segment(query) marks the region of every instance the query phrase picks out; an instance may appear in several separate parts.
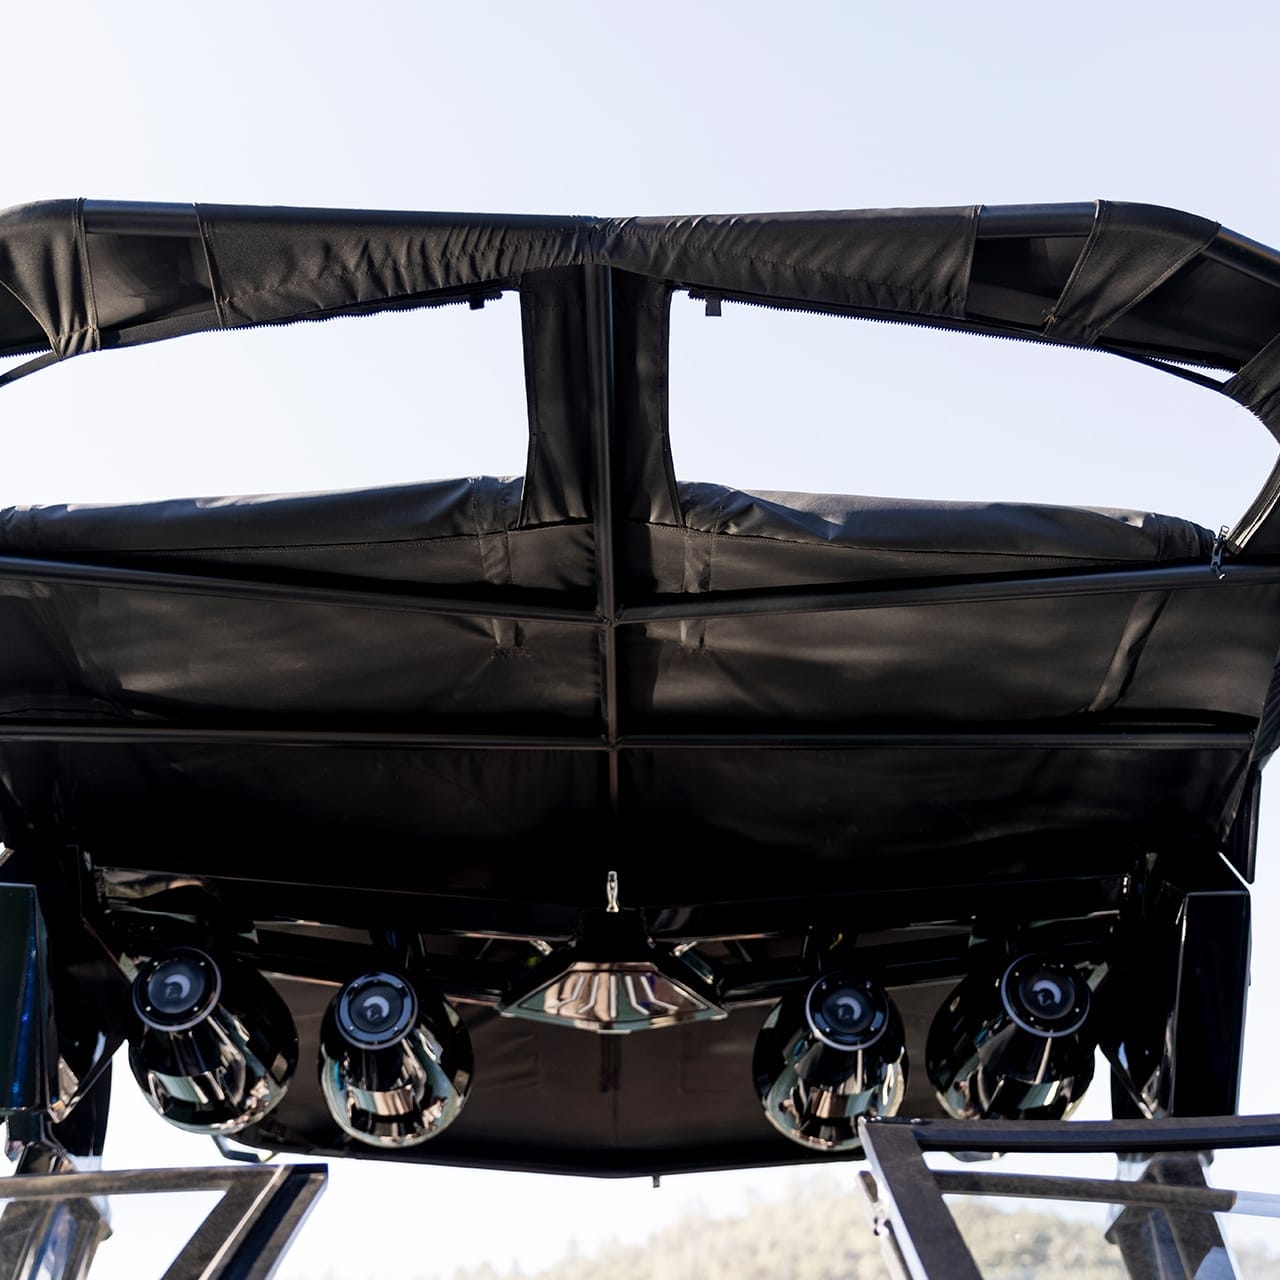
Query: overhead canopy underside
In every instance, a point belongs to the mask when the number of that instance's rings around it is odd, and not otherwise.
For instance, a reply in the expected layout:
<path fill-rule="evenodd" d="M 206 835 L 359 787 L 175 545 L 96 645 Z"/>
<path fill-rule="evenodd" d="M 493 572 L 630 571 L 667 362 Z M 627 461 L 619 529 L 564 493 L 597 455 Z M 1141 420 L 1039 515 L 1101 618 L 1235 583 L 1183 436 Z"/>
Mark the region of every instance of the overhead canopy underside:
<path fill-rule="evenodd" d="M 404 888 L 491 892 L 528 872 L 542 895 L 597 893 L 604 863 L 636 861 L 656 902 L 684 901 L 709 871 L 718 883 L 732 857 L 732 893 L 770 896 L 770 857 L 785 853 L 791 868 L 835 862 L 860 875 L 863 860 L 1057 830 L 1098 830 L 1213 844 L 1230 820 L 1273 664 L 1280 585 L 1232 586 L 1210 573 L 1211 536 L 1185 521 L 1135 513 L 750 495 L 700 485 L 681 487 L 683 526 L 626 522 L 617 549 L 624 584 L 616 623 L 612 725 L 603 724 L 602 629 L 594 623 L 593 526 L 586 522 L 519 528 L 520 483 L 484 479 L 351 494 L 103 509 L 27 509 L 4 514 L 6 555 L 182 575 L 178 591 L 144 575 L 123 589 L 100 580 L 6 581 L 0 603 L 6 646 L 2 709 L 15 821 L 65 826 L 112 858 L 172 859 L 176 822 L 185 859 L 224 869 L 236 863 L 289 877 L 378 875 Z M 1160 591 L 1158 582 L 1098 595 L 1057 595 L 1065 575 L 1181 566 L 1192 588 Z M 963 592 L 950 602 L 894 603 L 917 580 Z M 682 618 L 682 605 L 699 600 L 765 612 Z M 974 580 L 1017 589 L 1009 598 L 985 598 Z M 793 613 L 787 595 L 803 583 L 811 611 Z M 617 757 L 617 821 L 610 798 L 608 756 Z M 377 869 L 349 856 L 353 847 L 378 850 Z M 550 842 L 557 856 L 531 863 L 530 850 Z"/>
<path fill-rule="evenodd" d="M 1188 214 L 1128 204 L 619 219 L 382 213 L 63 201 L 20 207 L 0 216 L 0 351 L 58 358 L 215 327 L 272 323 L 520 291 L 530 412 L 530 453 L 524 480 L 471 479 L 359 493 L 170 502 L 118 508 L 26 508 L 4 513 L 0 541 L 7 556 L 167 573 L 127 585 L 11 566 L 3 596 L 5 720 L 66 730 L 59 741 L 11 741 L 11 822 L 63 823 L 97 844 L 168 844 L 174 813 L 202 813 L 184 843 L 281 865 L 359 840 L 382 849 L 409 881 L 485 883 L 524 863 L 527 841 L 553 833 L 564 849 L 556 867 L 597 866 L 602 831 L 661 866 L 673 827 L 688 837 L 671 860 L 679 880 L 699 874 L 684 850 L 776 850 L 833 861 L 1080 826 L 1217 841 L 1234 818 L 1275 656 L 1276 586 L 1210 574 L 1211 536 L 1182 520 L 1145 513 L 755 493 L 675 481 L 666 431 L 667 304 L 675 287 L 718 301 L 739 297 L 1111 348 L 1134 357 L 1224 371 L 1224 389 L 1271 421 L 1280 379 L 1280 262 L 1272 252 Z M 1183 565 L 1191 583 L 1135 578 L 1102 594 L 1013 581 Z M 1261 562 L 1276 540 L 1266 491 L 1226 544 L 1226 560 Z M 950 582 L 960 594 L 910 598 L 906 589 Z M 654 893 L 685 892 L 655 873 Z M 27 773 L 63 786 L 23 786 Z"/>
<path fill-rule="evenodd" d="M 116 205 L 65 201 L 0 214 L 0 355 L 34 357 L 6 378 L 79 354 L 205 330 L 520 293 L 531 427 L 525 477 L 414 484 L 366 492 L 7 510 L 0 519 L 0 813 L 9 841 L 33 830 L 84 845 L 100 865 L 263 882 L 573 908 L 597 905 L 606 870 L 619 870 L 629 904 L 657 911 L 737 901 L 767 917 L 773 903 L 867 884 L 908 887 L 961 862 L 968 878 L 1054 875 L 1073 843 L 1116 870 L 1144 848 L 1210 853 L 1226 845 L 1275 733 L 1272 678 L 1280 632 L 1280 524 L 1271 483 L 1225 542 L 1177 517 L 1125 511 L 744 492 L 673 477 L 666 425 L 667 304 L 674 288 L 720 303 L 740 299 L 1098 347 L 1210 381 L 1280 431 L 1280 258 L 1209 222 L 1168 210 L 1119 204 L 674 218 L 601 219 Z M 601 1142 L 648 1153 L 631 1167 L 697 1165 L 699 1144 L 722 1144 L 724 1163 L 779 1155 L 735 1103 L 722 1116 L 705 1100 L 717 1036 L 749 1042 L 738 1018 L 632 1050 L 693 1074 L 667 1131 L 638 1093 L 631 1120 L 614 1109 Z M 482 1127 L 504 1130 L 571 1065 L 523 1078 L 517 1041 L 498 1038 L 517 1092 L 474 1107 L 435 1153 L 493 1162 Z M 522 1151 L 544 1139 L 571 1166 L 577 1137 L 524 1134 Z"/>

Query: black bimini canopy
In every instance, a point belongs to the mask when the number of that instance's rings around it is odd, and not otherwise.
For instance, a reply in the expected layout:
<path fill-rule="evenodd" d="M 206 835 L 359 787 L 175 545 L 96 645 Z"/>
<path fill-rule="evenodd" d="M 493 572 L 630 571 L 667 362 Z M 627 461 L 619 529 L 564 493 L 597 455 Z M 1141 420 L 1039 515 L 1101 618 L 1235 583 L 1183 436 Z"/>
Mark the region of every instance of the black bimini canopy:
<path fill-rule="evenodd" d="M 933 884 L 1080 865 L 1118 869 L 1140 848 L 1229 853 L 1248 876 L 1252 844 L 1241 836 L 1278 726 L 1273 674 L 1280 637 L 1280 484 L 1274 477 L 1225 539 L 1174 516 L 1115 510 L 738 491 L 674 477 L 667 431 L 668 304 L 683 289 L 715 309 L 736 300 L 1102 349 L 1211 386 L 1244 405 L 1280 436 L 1280 255 L 1196 216 L 1138 204 L 1099 204 L 612 219 L 60 202 L 0 213 L 0 355 L 17 356 L 0 383 L 74 356 L 191 333 L 520 294 L 530 447 L 522 479 L 476 478 L 334 494 L 6 510 L 0 525 L 0 811 L 7 841 L 33 830 L 87 848 L 101 866 L 261 887 L 260 903 L 325 891 L 332 921 L 371 894 L 483 930 L 547 937 L 576 909 L 597 904 L 609 869 L 660 936 L 681 937 L 693 913 L 741 908 L 740 930 L 765 933 L 789 900 Z M 746 1162 L 745 1118 L 705 1104 L 692 1083 L 658 1131 L 641 1112 L 583 1124 L 629 1168 Z M 429 1158 L 573 1167 L 594 1140 L 531 1120 L 503 1147 L 525 1083 L 513 1077 L 509 1115 L 474 1106 Z"/>

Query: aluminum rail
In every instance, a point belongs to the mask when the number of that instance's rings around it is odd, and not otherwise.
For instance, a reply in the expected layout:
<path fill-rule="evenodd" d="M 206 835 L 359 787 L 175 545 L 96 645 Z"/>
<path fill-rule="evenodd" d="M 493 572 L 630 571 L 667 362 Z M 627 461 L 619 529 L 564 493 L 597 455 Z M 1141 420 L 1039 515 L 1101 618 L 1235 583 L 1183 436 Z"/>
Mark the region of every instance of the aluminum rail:
<path fill-rule="evenodd" d="M 1280 1114 L 1086 1122 L 994 1121 L 943 1122 L 866 1118 L 858 1120 L 858 1135 L 872 1172 L 861 1174 L 858 1184 L 872 1217 L 890 1271 L 902 1280 L 976 1280 L 981 1274 L 942 1196 L 947 1195 L 995 1195 L 1099 1202 L 1121 1206 L 1125 1211 L 1113 1222 L 1106 1238 L 1119 1247 L 1124 1266 L 1133 1276 L 1205 1274 L 1199 1264 L 1212 1258 L 1215 1275 L 1236 1275 L 1212 1215 L 1223 1212 L 1280 1214 L 1280 1196 L 1211 1188 L 1204 1183 L 1201 1165 L 1195 1163 L 1196 1176 L 1097 1179 L 1034 1174 L 1003 1174 L 971 1169 L 955 1172 L 930 1170 L 923 1157 L 926 1151 L 964 1152 L 1115 1153 L 1151 1156 L 1150 1173 L 1163 1163 L 1199 1160 L 1197 1153 L 1229 1148 L 1280 1145 Z M 1150 1231 L 1149 1214 L 1162 1215 L 1167 1231 Z"/>
<path fill-rule="evenodd" d="M 1000 1153 L 1110 1153 L 1141 1154 L 1174 1151 L 1207 1151 L 1280 1145 L 1280 1113 L 1243 1116 L 1176 1117 L 1158 1119 L 1046 1122 L 1001 1121 L 879 1120 L 871 1122 L 875 1128 L 893 1126 L 908 1128 L 921 1151 L 966 1151 Z"/>
<path fill-rule="evenodd" d="M 220 1168 L 210 1167 L 17 1175 L 0 1180 L 0 1197 L 11 1202 L 51 1200 L 68 1201 L 116 1195 L 218 1190 L 224 1193 L 164 1273 L 164 1280 L 267 1280 L 325 1186 L 328 1174 L 324 1164 L 266 1164 L 253 1167 Z"/>
<path fill-rule="evenodd" d="M 944 1195 L 996 1196 L 1109 1203 L 1116 1199 L 1120 1191 L 1116 1180 L 1052 1175 L 933 1170 L 933 1176 L 939 1192 Z M 1236 1208 L 1239 1192 L 1210 1187 L 1182 1187 L 1134 1180 L 1123 1186 L 1124 1203 L 1128 1206 L 1231 1213 Z"/>

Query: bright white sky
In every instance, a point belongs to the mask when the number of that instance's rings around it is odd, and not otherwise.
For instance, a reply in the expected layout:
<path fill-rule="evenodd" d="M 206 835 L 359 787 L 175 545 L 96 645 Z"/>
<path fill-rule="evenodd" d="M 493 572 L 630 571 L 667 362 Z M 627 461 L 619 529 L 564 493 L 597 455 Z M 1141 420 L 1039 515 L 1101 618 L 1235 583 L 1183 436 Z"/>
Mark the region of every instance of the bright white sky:
<path fill-rule="evenodd" d="M 1276 10 L 1269 4 L 1146 5 L 1083 11 L 1021 3 L 855 5 L 496 3 L 485 5 L 227 2 L 208 9 L 163 4 L 16 6 L 5 16 L 7 131 L 0 206 L 56 196 L 380 208 L 629 214 L 1129 199 L 1186 208 L 1266 243 L 1280 243 L 1274 146 Z M 1234 520 L 1262 481 L 1275 450 L 1261 425 L 1211 393 L 1105 358 L 903 329 L 730 309 L 717 321 L 677 298 L 673 332 L 673 441 L 680 476 L 764 488 L 1152 507 L 1215 527 Z M 524 447 L 516 302 L 508 298 L 484 310 L 347 321 L 281 332 L 209 335 L 75 362 L 0 391 L 0 420 L 9 435 L 0 504 L 330 488 L 522 469 Z M 281 1273 L 288 1276 L 386 1274 L 384 1266 L 345 1250 L 374 1224 L 409 1223 L 421 1275 L 485 1258 L 532 1268 L 561 1254 L 568 1238 L 637 1237 L 695 1201 L 724 1210 L 786 1185 L 791 1174 L 610 1184 L 360 1164 L 333 1165 L 330 1188 Z M 1279 1110 L 1271 1076 L 1279 1047 L 1268 1023 L 1280 972 L 1280 839 L 1265 802 L 1243 1111 Z M 162 1126 L 127 1085 L 107 1150 L 111 1165 L 205 1162 L 210 1144 Z M 147 1271 L 122 1211 L 122 1239 L 117 1275 Z M 1222 1159 L 1221 1176 L 1268 1186 L 1263 1164 Z M 1102 1115 L 1103 1086 L 1087 1106 Z"/>

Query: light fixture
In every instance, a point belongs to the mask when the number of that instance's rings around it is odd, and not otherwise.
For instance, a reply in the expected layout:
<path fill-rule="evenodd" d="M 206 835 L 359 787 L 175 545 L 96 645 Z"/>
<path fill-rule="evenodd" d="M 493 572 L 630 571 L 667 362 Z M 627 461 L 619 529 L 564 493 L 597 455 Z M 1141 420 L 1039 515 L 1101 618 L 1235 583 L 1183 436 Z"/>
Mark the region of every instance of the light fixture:
<path fill-rule="evenodd" d="M 855 1124 L 860 1116 L 892 1116 L 904 1098 L 908 1065 L 902 1020 L 884 988 L 865 976 L 847 972 L 824 975 L 805 990 L 782 999 L 769 1014 L 758 1037 L 753 1062 L 756 1089 L 767 1119 L 782 1135 L 810 1149 L 832 1152 L 856 1150 L 859 1146 Z"/>
<path fill-rule="evenodd" d="M 130 1067 L 150 1103 L 163 1118 L 181 1129 L 208 1134 L 232 1134 L 262 1119 L 281 1100 L 297 1062 L 297 1038 L 287 1006 L 267 981 L 249 966 L 232 961 L 220 966 L 207 953 L 192 947 L 178 947 L 157 954 L 139 968 L 131 994 L 137 1023 L 130 1039 Z"/>
<path fill-rule="evenodd" d="M 935 1016 L 926 1045 L 926 1069 L 943 1108 L 955 1118 L 1063 1119 L 1077 1106 L 1092 1079 L 1095 1042 L 1089 1026 L 1091 987 L 1074 964 L 1046 955 L 1024 955 L 1001 970 L 982 967 L 963 980 Z"/>
<path fill-rule="evenodd" d="M 584 915 L 578 939 L 571 945 L 552 952 L 519 979 L 497 1007 L 505 1015 L 605 1034 L 623 1034 L 690 1022 L 725 1018 L 727 1012 L 715 999 L 714 974 L 694 957 L 677 955 L 673 948 L 656 945 L 648 937 L 640 911 L 591 911 Z"/>
<path fill-rule="evenodd" d="M 404 1148 L 435 1137 L 453 1123 L 469 1095 L 473 1066 L 469 1035 L 456 1010 L 444 998 L 424 987 L 417 988 L 399 974 L 379 971 L 362 975 L 343 986 L 330 1004 L 321 1028 L 320 1083 L 330 1113 L 345 1133 L 363 1143 L 382 1148 Z"/>

